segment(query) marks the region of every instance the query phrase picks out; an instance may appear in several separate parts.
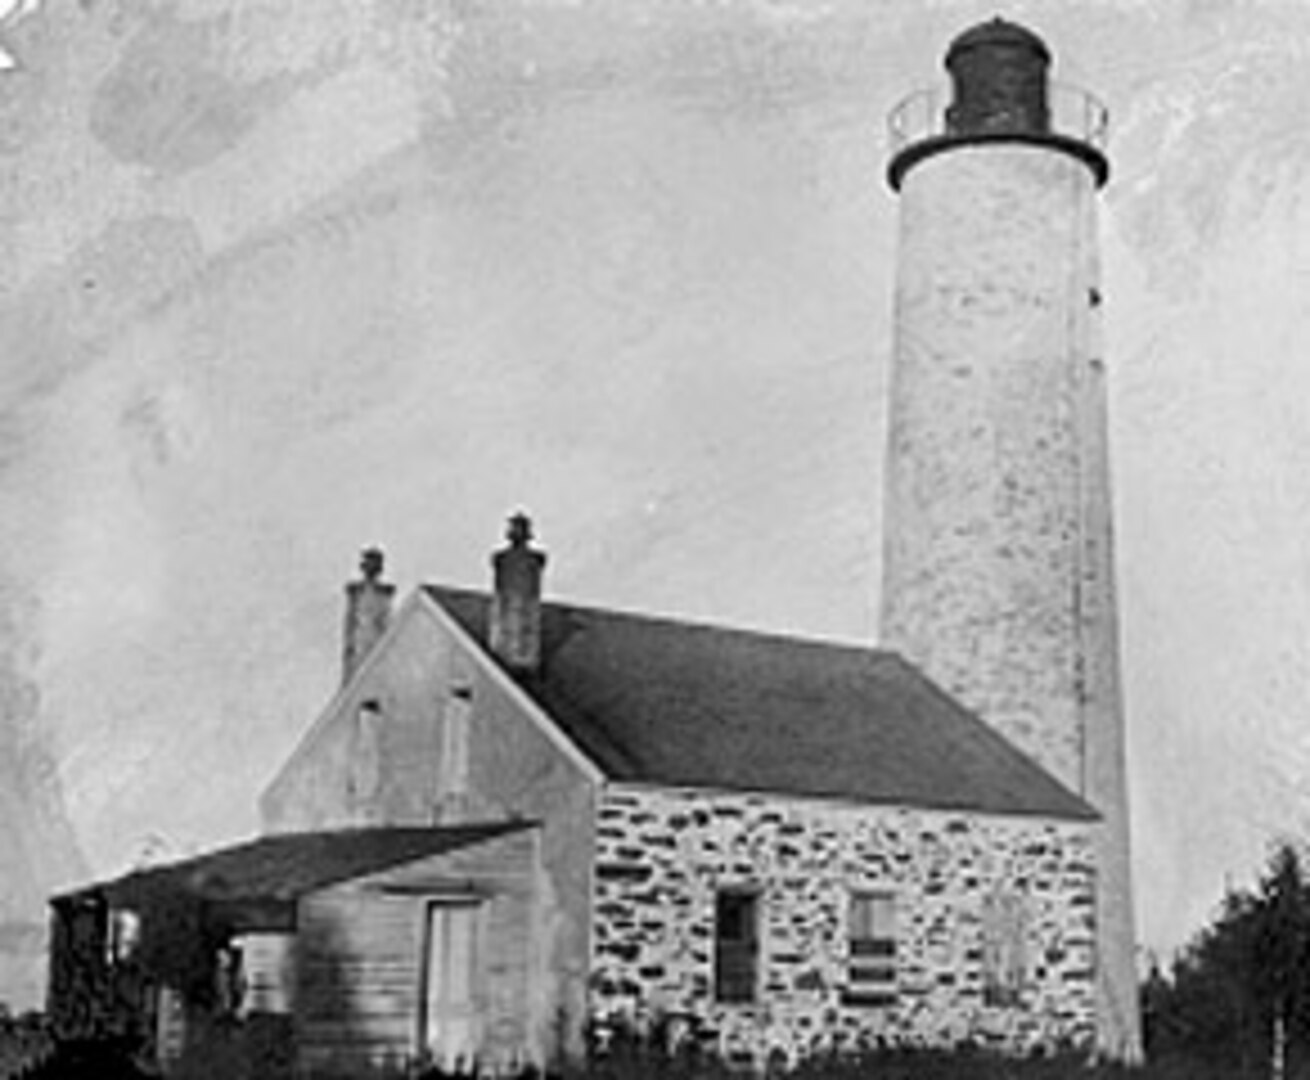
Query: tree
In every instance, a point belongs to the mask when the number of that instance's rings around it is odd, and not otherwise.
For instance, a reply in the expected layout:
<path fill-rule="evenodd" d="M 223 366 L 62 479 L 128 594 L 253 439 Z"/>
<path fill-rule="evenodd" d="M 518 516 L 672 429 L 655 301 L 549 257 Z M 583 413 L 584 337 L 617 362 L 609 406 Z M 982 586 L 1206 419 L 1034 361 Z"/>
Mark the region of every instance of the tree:
<path fill-rule="evenodd" d="M 1271 1074 L 1274 1080 L 1284 1080 L 1290 1029 L 1295 1025 L 1301 1028 L 1306 1003 L 1310 998 L 1310 898 L 1297 850 L 1285 841 L 1275 850 L 1269 871 L 1260 881 L 1254 929 L 1253 956 L 1254 991 L 1262 1011 L 1269 1021 L 1271 1036 Z"/>
<path fill-rule="evenodd" d="M 1183 1058 L 1225 1070 L 1228 1075 L 1285 1079 L 1300 1050 L 1310 1044 L 1310 890 L 1297 849 L 1288 841 L 1274 848 L 1267 868 L 1253 890 L 1228 892 L 1215 922 L 1201 931 L 1175 959 L 1168 979 L 1155 972 L 1143 988 L 1143 1001 L 1149 1009 L 1147 1052 L 1154 1058 Z"/>

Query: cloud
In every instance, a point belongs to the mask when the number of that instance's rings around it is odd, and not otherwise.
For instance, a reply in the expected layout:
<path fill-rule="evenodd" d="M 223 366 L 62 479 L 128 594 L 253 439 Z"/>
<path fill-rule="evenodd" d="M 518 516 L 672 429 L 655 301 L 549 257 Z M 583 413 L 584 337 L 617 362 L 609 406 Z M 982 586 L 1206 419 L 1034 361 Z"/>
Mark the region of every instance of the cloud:
<path fill-rule="evenodd" d="M 11 29 L 20 20 L 38 10 L 42 0 L 0 0 L 0 31 Z M 13 55 L 0 44 L 0 71 L 12 69 L 18 65 Z"/>
<path fill-rule="evenodd" d="M 0 0 L 0 25 L 10 21 L 15 22 L 30 14 L 34 13 L 40 6 L 41 0 Z"/>

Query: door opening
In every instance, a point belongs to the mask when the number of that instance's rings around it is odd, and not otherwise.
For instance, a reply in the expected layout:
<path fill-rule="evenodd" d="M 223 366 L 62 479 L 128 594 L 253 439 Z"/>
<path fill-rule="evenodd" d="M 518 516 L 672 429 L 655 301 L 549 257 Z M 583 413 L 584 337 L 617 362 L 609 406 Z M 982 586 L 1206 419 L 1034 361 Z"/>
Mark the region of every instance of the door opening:
<path fill-rule="evenodd" d="M 446 1071 L 472 1072 L 476 1061 L 479 1040 L 477 1006 L 477 941 L 478 907 L 475 903 L 438 901 L 427 906 L 419 1041 L 421 1052 L 434 1064 Z"/>

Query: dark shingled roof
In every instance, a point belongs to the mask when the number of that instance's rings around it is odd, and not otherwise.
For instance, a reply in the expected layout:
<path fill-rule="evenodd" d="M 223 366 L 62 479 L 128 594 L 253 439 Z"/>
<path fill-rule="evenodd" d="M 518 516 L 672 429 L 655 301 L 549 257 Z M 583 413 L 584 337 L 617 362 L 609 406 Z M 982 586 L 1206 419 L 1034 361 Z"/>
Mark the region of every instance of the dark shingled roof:
<path fill-rule="evenodd" d="M 54 899 L 70 900 L 97 895 L 114 904 L 130 905 L 166 895 L 186 894 L 201 900 L 228 901 L 288 901 L 312 891 L 430 856 L 446 853 L 529 827 L 531 823 L 513 822 L 449 827 L 378 827 L 281 834 L 266 836 L 170 864 L 133 871 L 117 879 L 79 888 Z"/>
<path fill-rule="evenodd" d="M 551 603 L 542 610 L 543 662 L 537 674 L 513 676 L 587 758 L 612 780 L 735 790 L 768 791 L 878 803 L 1091 820 L 1097 812 L 901 658 L 889 652 Z M 427 585 L 428 594 L 486 649 L 489 600 L 485 593 Z"/>

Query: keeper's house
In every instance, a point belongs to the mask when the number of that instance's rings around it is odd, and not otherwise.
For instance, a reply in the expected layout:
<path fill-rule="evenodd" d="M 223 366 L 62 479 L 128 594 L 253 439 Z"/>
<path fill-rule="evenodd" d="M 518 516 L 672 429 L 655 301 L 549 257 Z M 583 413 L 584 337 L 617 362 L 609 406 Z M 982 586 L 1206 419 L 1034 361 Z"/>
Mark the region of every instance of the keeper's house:
<path fill-rule="evenodd" d="M 506 1072 L 578 1047 L 588 1022 L 668 1017 L 728 1055 L 755 1059 L 886 1040 L 945 1045 L 966 1040 L 1018 1050 L 1055 1043 L 1091 1046 L 1096 1030 L 1093 810 L 896 654 L 540 601 L 544 555 L 533 547 L 527 519 L 513 518 L 490 594 L 427 584 L 396 607 L 377 552 L 367 553 L 362 579 L 348 586 L 344 683 L 261 797 L 265 836 L 172 865 L 146 869 L 55 898 L 51 1014 L 65 1030 L 92 1027 L 111 1014 L 148 1035 L 166 1071 L 207 1031 L 274 1032 L 288 1071 L 358 1074 L 418 1059 Z"/>

